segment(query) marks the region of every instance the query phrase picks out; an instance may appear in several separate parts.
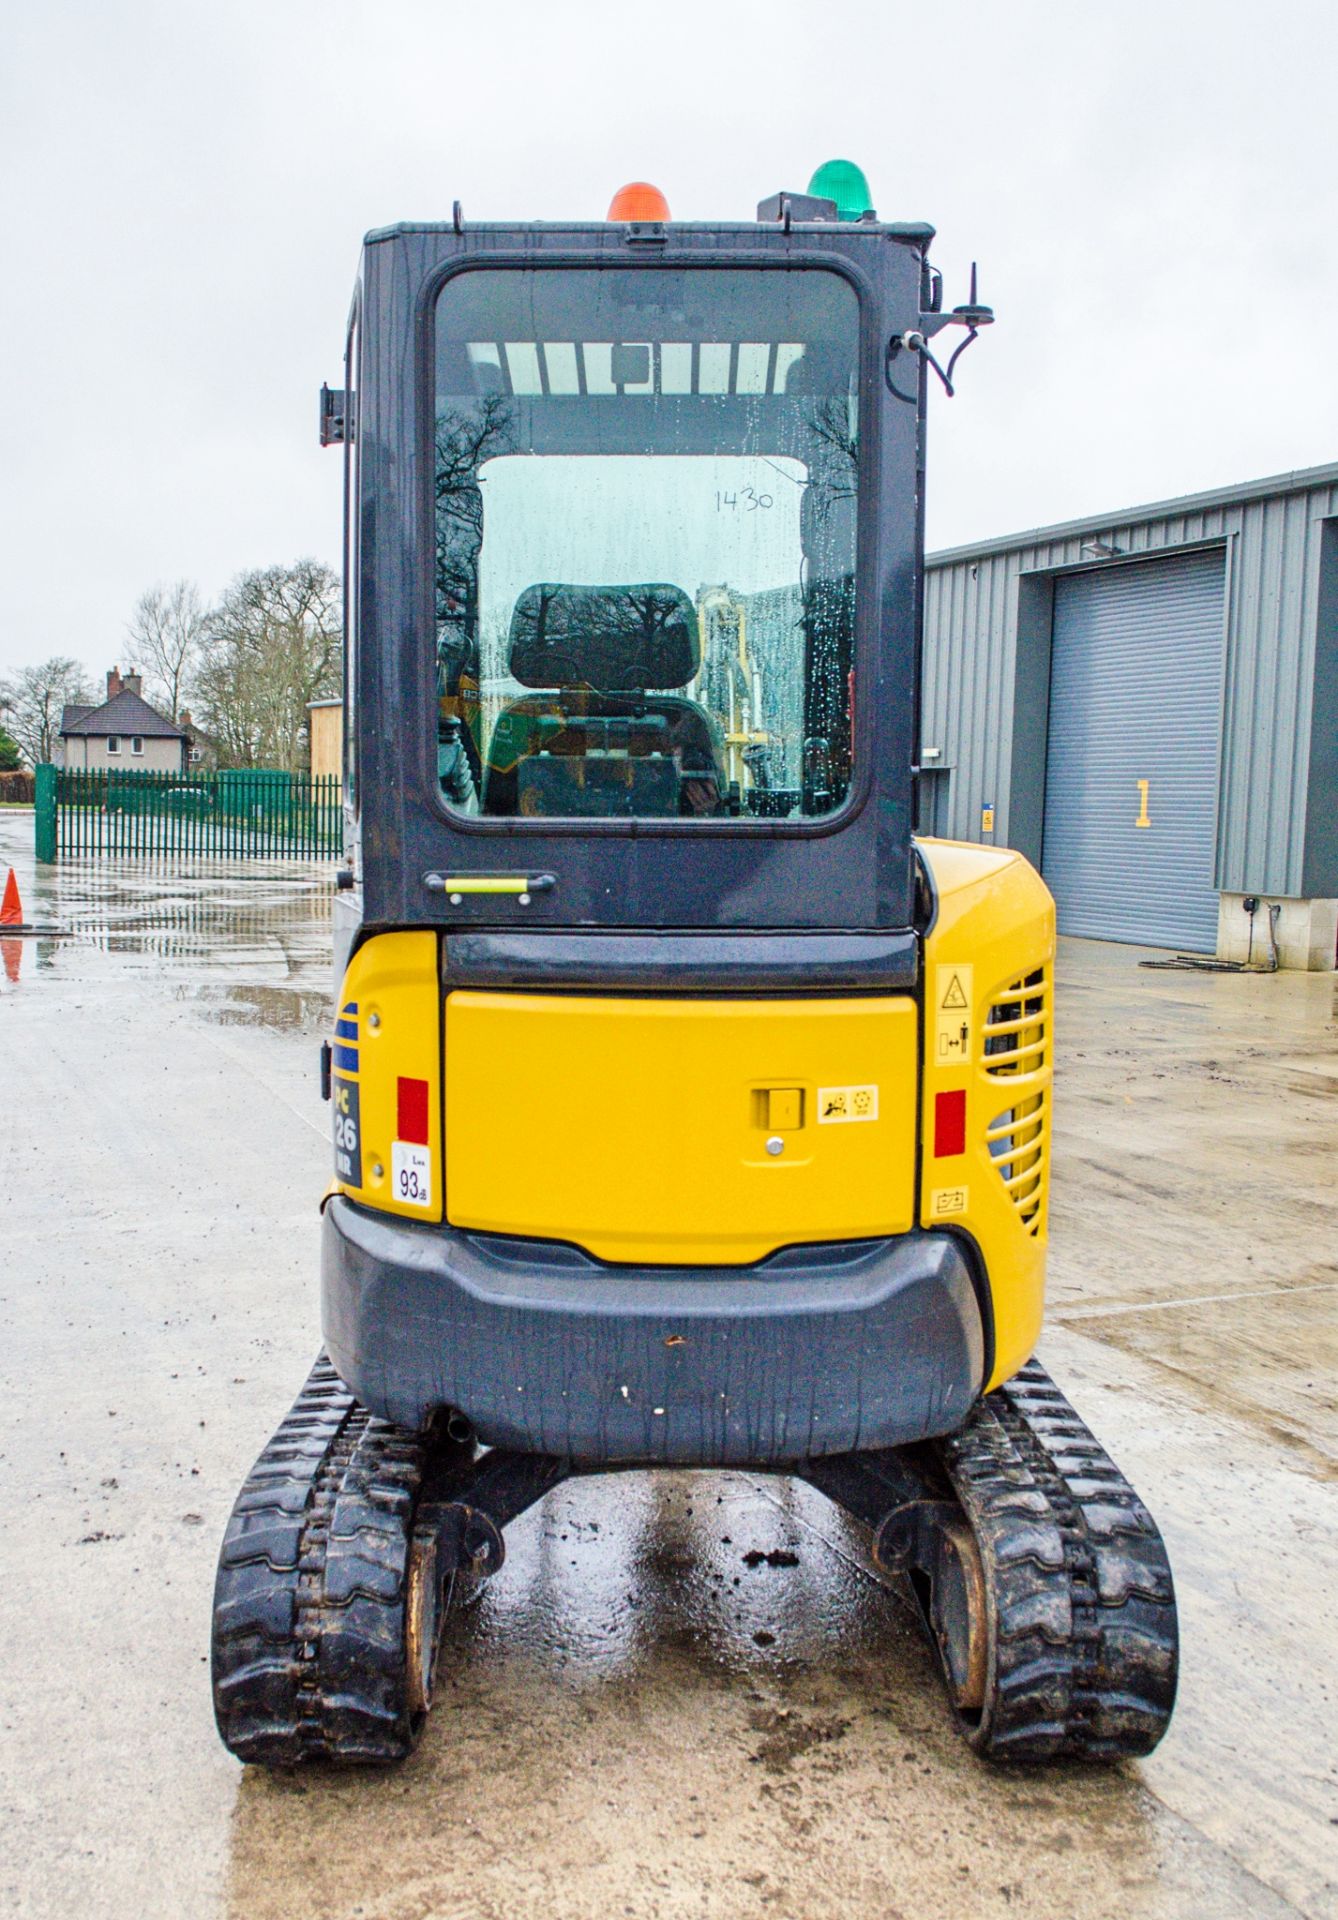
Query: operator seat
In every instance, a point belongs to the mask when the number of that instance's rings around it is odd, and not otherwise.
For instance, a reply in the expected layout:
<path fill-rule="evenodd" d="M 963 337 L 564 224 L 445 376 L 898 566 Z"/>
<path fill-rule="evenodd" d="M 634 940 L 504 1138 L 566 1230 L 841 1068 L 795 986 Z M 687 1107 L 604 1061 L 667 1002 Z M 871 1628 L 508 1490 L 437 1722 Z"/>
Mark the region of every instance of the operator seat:
<path fill-rule="evenodd" d="M 583 586 L 545 583 L 526 588 L 515 604 L 508 638 L 511 677 L 534 692 L 509 703 L 498 716 L 487 751 L 483 779 L 483 813 L 494 816 L 663 817 L 720 813 L 726 786 L 721 733 L 702 707 L 679 692 L 699 671 L 700 643 L 696 611 L 685 592 L 672 585 Z"/>

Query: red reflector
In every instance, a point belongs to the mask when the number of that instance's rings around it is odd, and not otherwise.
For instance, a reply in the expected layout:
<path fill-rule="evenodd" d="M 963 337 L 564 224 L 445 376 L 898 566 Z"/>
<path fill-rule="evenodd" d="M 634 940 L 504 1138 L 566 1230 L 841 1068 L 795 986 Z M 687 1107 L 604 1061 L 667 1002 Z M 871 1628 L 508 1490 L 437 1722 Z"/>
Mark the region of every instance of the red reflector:
<path fill-rule="evenodd" d="M 408 1143 L 427 1145 L 429 1138 L 429 1084 L 424 1080 L 400 1077 L 397 1081 L 397 1138 Z"/>
<path fill-rule="evenodd" d="M 965 1151 L 966 1125 L 966 1093 L 963 1088 L 937 1093 L 935 1103 L 934 1158 L 958 1156 Z"/>

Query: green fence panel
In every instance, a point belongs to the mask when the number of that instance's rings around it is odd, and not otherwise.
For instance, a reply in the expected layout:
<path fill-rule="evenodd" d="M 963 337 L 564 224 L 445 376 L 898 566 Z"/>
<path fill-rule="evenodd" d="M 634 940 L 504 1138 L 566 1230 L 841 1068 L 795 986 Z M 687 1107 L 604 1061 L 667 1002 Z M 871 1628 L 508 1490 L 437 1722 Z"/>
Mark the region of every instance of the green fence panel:
<path fill-rule="evenodd" d="M 336 857 L 342 852 L 342 804 L 339 779 L 265 769 L 179 774 L 112 769 L 64 770 L 38 769 L 37 851 L 39 860 L 107 854 L 154 857 L 280 858 Z"/>
<path fill-rule="evenodd" d="M 56 801 L 57 769 L 51 764 L 41 764 L 35 770 L 35 856 L 37 861 L 44 864 L 53 864 L 57 860 Z"/>

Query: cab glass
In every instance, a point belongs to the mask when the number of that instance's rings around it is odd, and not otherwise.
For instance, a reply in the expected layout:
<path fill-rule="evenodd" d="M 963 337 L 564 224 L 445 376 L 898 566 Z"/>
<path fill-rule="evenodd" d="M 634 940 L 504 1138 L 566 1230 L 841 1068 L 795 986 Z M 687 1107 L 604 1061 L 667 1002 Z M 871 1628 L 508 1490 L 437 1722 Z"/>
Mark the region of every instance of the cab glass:
<path fill-rule="evenodd" d="M 434 431 L 437 780 L 451 808 L 484 816 L 674 818 L 822 817 L 840 806 L 851 783 L 858 428 L 859 297 L 841 275 L 818 269 L 617 268 L 468 270 L 448 280 L 437 298 Z"/>

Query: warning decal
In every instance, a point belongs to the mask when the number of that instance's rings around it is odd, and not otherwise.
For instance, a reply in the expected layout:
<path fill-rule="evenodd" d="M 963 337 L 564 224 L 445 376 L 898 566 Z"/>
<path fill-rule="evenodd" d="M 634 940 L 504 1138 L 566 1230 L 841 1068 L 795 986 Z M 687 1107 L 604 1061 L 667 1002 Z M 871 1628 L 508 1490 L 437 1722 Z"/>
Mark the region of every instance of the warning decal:
<path fill-rule="evenodd" d="M 935 967 L 933 1063 L 941 1067 L 969 1064 L 972 1056 L 973 967 L 969 964 L 940 964 Z"/>
<path fill-rule="evenodd" d="M 817 1124 L 836 1124 L 878 1120 L 878 1088 L 876 1083 L 842 1087 L 824 1087 L 817 1090 Z"/>
<path fill-rule="evenodd" d="M 967 1187 L 961 1186 L 931 1191 L 930 1199 L 930 1215 L 934 1220 L 964 1214 L 968 1209 L 969 1191 Z"/>

